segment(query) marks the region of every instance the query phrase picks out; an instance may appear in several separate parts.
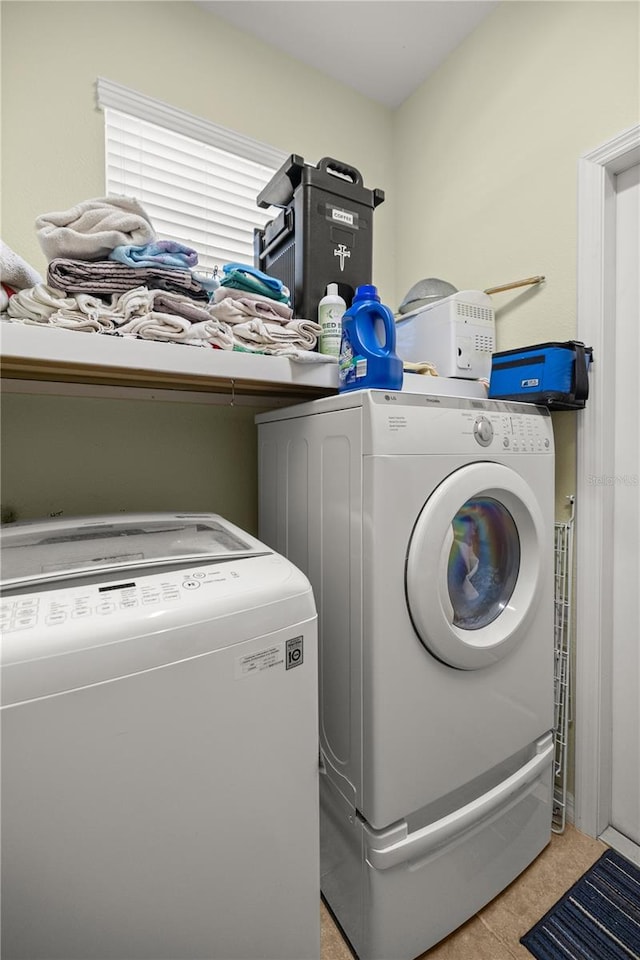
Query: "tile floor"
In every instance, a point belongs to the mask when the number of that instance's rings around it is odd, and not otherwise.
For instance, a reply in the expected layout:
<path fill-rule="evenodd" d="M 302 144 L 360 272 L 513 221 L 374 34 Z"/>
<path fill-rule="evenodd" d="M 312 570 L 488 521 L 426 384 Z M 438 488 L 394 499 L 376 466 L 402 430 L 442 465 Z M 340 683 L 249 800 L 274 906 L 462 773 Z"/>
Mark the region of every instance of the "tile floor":
<path fill-rule="evenodd" d="M 519 939 L 604 852 L 606 845 L 581 833 L 568 823 L 564 834 L 553 834 L 551 842 L 532 864 L 504 891 L 458 930 L 422 955 L 416 960 L 517 960 L 532 960 L 532 955 L 519 943 Z M 321 960 L 353 960 L 353 955 L 325 906 L 321 904 L 322 931 Z"/>

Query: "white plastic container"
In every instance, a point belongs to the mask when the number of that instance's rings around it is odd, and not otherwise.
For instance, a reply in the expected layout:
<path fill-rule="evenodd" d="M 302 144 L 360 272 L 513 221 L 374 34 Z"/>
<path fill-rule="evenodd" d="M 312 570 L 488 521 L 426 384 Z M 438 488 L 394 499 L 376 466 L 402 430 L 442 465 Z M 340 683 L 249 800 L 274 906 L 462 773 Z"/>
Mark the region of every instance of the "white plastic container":
<path fill-rule="evenodd" d="M 489 379 L 491 370 L 491 358 L 495 348 L 495 316 L 490 297 L 481 291 L 465 290 L 421 307 L 401 317 L 396 323 L 396 351 L 403 360 L 414 362 L 429 362 L 435 365 L 439 376 L 449 378 L 476 379 Z"/>
<path fill-rule="evenodd" d="M 320 301 L 318 305 L 318 322 L 321 327 L 318 345 L 318 353 L 339 358 L 340 351 L 342 328 L 342 317 L 346 310 L 346 303 L 343 298 L 338 295 L 338 283 L 330 283 L 327 287 L 327 293 Z"/>

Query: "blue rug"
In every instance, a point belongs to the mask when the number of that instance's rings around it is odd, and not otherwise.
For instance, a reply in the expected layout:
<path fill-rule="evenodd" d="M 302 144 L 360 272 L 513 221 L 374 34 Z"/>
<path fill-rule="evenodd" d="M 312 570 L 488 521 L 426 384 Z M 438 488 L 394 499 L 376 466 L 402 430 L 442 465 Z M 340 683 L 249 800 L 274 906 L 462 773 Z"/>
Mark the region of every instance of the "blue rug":
<path fill-rule="evenodd" d="M 537 960 L 640 960 L 640 869 L 613 850 L 607 850 L 599 859 L 520 941 Z"/>

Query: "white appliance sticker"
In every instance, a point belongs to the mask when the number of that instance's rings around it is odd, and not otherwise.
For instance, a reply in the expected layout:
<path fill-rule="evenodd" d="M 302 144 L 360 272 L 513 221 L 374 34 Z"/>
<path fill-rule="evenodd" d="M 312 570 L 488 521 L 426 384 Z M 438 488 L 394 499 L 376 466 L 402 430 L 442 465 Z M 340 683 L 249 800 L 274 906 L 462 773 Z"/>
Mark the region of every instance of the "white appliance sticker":
<path fill-rule="evenodd" d="M 389 428 L 391 432 L 396 432 L 401 429 L 405 429 L 407 426 L 407 418 L 402 415 L 391 416 L 391 414 L 388 418 L 388 422 Z"/>
<path fill-rule="evenodd" d="M 304 645 L 303 636 L 297 636 L 286 641 L 286 670 L 302 665 L 304 659 Z"/>
<path fill-rule="evenodd" d="M 284 643 L 279 643 L 259 651 L 235 659 L 235 680 L 244 679 L 275 667 L 283 667 L 285 662 L 284 649 Z"/>

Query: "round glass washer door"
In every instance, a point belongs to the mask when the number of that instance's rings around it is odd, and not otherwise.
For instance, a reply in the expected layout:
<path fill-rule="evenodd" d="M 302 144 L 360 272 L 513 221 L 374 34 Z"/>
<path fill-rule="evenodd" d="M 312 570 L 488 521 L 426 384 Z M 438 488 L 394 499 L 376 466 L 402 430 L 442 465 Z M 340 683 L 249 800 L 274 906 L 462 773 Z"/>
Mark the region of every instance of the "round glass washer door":
<path fill-rule="evenodd" d="M 457 668 L 470 670 L 484 667 L 502 658 L 519 642 L 536 608 L 545 538 L 542 514 L 533 491 L 520 476 L 506 466 L 493 463 L 474 463 L 461 468 L 445 479 L 430 496 L 419 514 L 409 544 L 405 572 L 407 603 L 414 628 L 425 647 L 444 663 Z"/>

